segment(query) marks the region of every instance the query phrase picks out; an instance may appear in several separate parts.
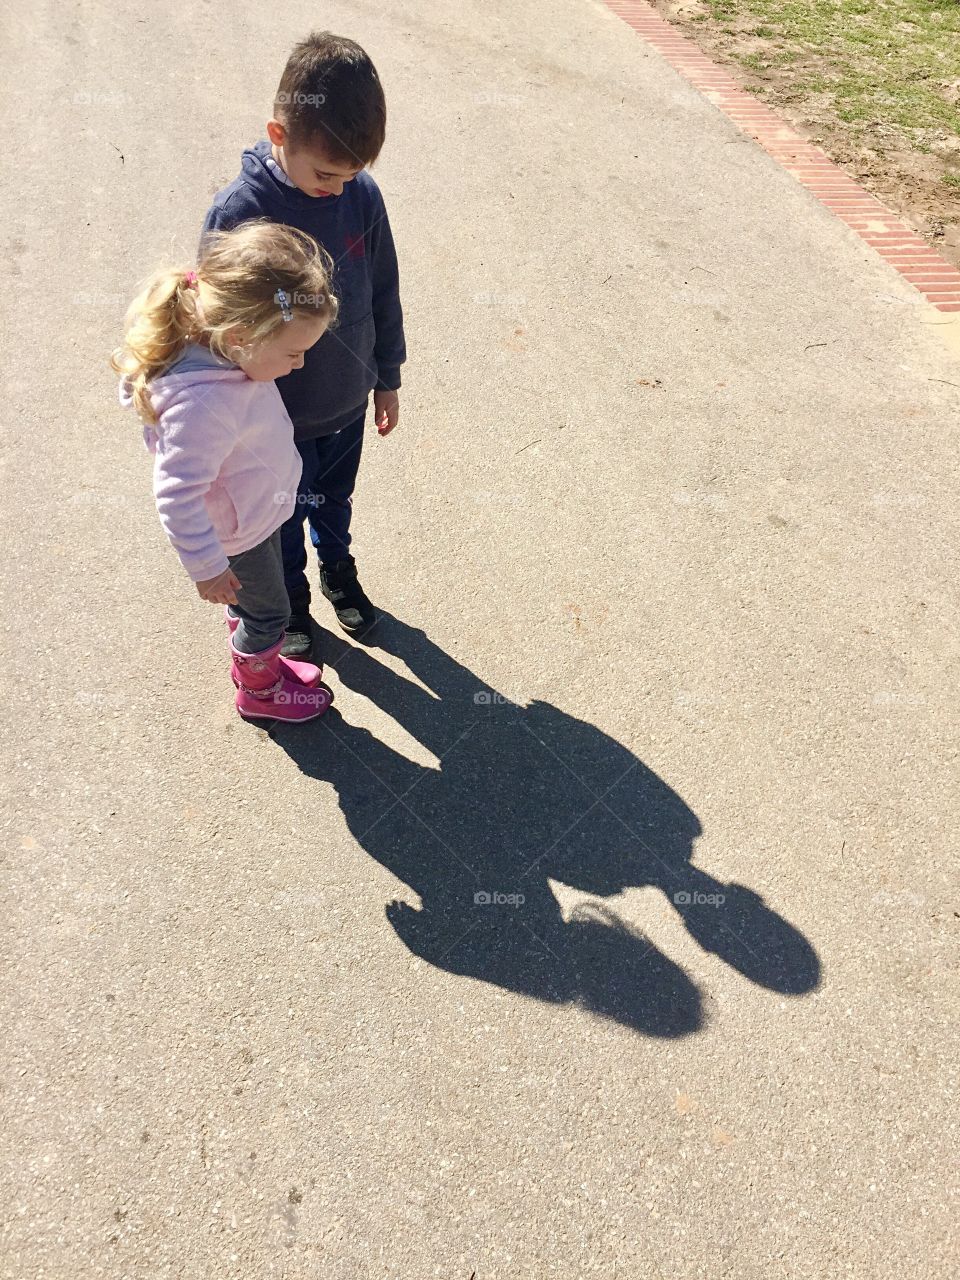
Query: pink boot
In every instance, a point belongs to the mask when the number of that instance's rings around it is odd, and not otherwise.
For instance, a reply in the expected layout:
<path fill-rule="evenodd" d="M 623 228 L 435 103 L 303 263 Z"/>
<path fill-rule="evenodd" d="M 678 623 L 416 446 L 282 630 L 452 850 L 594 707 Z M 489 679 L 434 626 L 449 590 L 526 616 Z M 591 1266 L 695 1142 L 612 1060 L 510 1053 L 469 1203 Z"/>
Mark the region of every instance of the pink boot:
<path fill-rule="evenodd" d="M 271 648 L 252 654 L 242 653 L 235 648 L 231 639 L 232 677 L 237 687 L 236 706 L 241 716 L 252 719 L 271 719 L 289 722 L 301 722 L 317 718 L 327 710 L 332 700 L 332 694 L 326 688 L 306 686 L 295 682 L 286 676 L 280 664 L 281 637 Z"/>
<path fill-rule="evenodd" d="M 310 687 L 316 687 L 322 680 L 322 667 L 311 663 L 286 658 L 281 655 L 280 660 L 281 669 L 285 677 L 294 683 L 298 683 Z M 225 608 L 225 619 L 232 638 L 239 623 L 239 619 L 234 617 Z M 237 682 L 234 673 L 232 672 L 235 685 Z"/>

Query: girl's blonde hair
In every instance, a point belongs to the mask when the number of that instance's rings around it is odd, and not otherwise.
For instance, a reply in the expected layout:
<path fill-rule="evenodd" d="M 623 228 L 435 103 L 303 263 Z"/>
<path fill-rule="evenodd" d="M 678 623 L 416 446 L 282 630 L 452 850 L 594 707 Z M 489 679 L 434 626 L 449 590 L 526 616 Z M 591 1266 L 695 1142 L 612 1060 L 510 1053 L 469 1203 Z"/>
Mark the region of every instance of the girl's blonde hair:
<path fill-rule="evenodd" d="M 329 254 L 309 235 L 297 229 L 261 220 L 246 222 L 234 231 L 211 233 L 204 240 L 197 270 L 161 269 L 150 278 L 126 312 L 124 344 L 114 352 L 110 365 L 126 383 L 139 416 L 149 424 L 157 420 L 151 401 L 149 384 L 179 356 L 189 342 L 203 342 L 216 354 L 232 362 L 268 338 L 292 315 L 303 314 L 334 324 L 338 305 L 331 286 L 333 262 Z M 242 346 L 228 337 L 234 330 L 243 330 Z M 202 308 L 197 285 L 203 288 Z"/>

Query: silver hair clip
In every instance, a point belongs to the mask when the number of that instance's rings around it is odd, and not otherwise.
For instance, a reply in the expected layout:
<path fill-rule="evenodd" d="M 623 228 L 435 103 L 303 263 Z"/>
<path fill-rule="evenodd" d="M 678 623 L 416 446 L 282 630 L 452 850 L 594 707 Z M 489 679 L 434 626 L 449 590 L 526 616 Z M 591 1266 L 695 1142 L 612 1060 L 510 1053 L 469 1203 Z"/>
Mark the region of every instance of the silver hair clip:
<path fill-rule="evenodd" d="M 275 300 L 281 309 L 283 323 L 293 321 L 293 315 L 289 296 L 282 288 L 275 293 Z"/>

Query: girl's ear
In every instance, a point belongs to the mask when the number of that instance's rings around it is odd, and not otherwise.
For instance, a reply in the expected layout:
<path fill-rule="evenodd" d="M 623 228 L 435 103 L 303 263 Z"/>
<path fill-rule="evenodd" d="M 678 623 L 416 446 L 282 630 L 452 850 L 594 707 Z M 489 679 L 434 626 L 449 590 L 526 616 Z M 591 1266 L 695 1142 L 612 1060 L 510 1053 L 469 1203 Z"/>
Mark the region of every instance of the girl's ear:
<path fill-rule="evenodd" d="M 222 346 L 224 351 L 228 354 L 229 358 L 235 361 L 249 355 L 249 346 L 246 331 L 238 326 L 226 332 L 223 337 Z"/>
<path fill-rule="evenodd" d="M 287 132 L 283 124 L 274 118 L 271 118 L 267 123 L 266 129 L 268 137 L 271 143 L 278 147 L 283 147 L 287 140 Z"/>

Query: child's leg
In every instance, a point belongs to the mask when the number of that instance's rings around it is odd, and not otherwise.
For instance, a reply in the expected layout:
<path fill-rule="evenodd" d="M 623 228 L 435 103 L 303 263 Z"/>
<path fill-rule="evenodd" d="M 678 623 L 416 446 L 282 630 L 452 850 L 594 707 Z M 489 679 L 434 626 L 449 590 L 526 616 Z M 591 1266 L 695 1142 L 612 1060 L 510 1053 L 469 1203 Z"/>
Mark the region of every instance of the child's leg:
<path fill-rule="evenodd" d="M 330 691 L 320 685 L 299 679 L 284 662 L 280 649 L 289 614 L 289 604 L 284 582 L 280 529 L 248 552 L 229 557 L 230 565 L 242 585 L 237 592 L 237 604 L 230 607 L 229 616 L 238 620 L 231 639 L 231 674 L 235 685 L 237 710 L 245 719 L 274 720 L 292 723 L 310 720 L 324 714 L 332 699 Z M 304 672 L 317 670 L 303 666 Z"/>
<path fill-rule="evenodd" d="M 322 565 L 334 565 L 349 555 L 352 500 L 359 467 L 364 435 L 365 414 L 332 436 L 322 437 L 310 443 L 316 446 L 317 464 L 313 479 L 313 491 L 322 500 L 306 508 L 312 542 Z"/>
<path fill-rule="evenodd" d="M 310 596 L 309 582 L 306 575 L 307 559 L 304 532 L 304 524 L 309 508 L 308 501 L 314 493 L 315 476 L 318 469 L 317 443 L 316 439 L 296 443 L 303 463 L 295 510 L 288 520 L 281 526 L 280 535 L 284 578 L 292 613 L 308 612 Z"/>
<path fill-rule="evenodd" d="M 229 558 L 230 566 L 243 585 L 237 595 L 237 604 L 230 607 L 230 614 L 240 620 L 233 636 L 233 645 L 241 653 L 260 653 L 279 641 L 289 619 L 289 602 L 284 581 L 280 529 L 252 549 Z"/>

